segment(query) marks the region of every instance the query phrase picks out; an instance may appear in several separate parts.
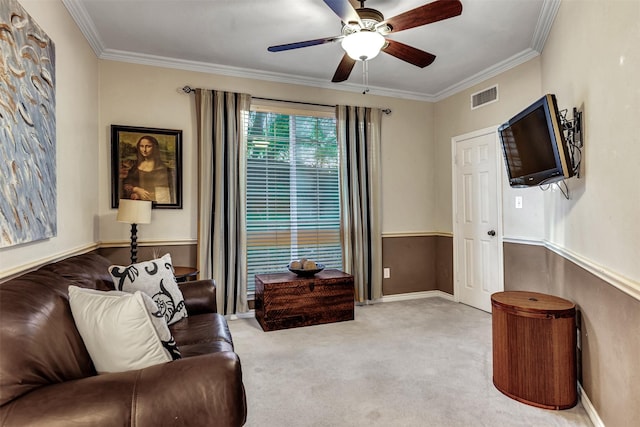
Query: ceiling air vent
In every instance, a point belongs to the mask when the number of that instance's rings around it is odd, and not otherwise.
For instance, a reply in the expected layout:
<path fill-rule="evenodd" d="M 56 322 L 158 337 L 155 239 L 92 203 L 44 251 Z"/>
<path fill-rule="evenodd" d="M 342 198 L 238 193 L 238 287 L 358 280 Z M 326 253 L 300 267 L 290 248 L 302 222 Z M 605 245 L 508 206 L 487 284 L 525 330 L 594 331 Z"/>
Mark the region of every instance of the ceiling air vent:
<path fill-rule="evenodd" d="M 498 101 L 498 86 L 496 85 L 486 89 L 475 93 L 471 95 L 471 108 L 472 110 L 491 103 Z"/>

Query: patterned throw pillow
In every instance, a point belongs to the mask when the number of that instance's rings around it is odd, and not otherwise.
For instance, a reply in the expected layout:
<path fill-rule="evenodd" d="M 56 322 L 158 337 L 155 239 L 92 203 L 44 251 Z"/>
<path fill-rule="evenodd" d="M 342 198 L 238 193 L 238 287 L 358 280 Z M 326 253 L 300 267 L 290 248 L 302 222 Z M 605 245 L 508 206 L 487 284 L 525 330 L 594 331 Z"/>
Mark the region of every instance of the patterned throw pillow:
<path fill-rule="evenodd" d="M 133 292 L 139 290 L 150 296 L 157 305 L 160 312 L 165 318 L 168 325 L 175 323 L 183 318 L 187 317 L 187 313 L 184 299 L 175 279 L 170 254 L 165 254 L 162 258 L 134 264 L 127 266 L 120 266 L 114 265 L 108 268 L 118 291 Z"/>
<path fill-rule="evenodd" d="M 164 319 L 158 312 L 156 305 L 149 296 L 139 291 L 132 293 L 116 291 L 101 291 L 73 286 L 69 286 L 69 302 L 75 323 L 98 373 L 120 372 L 139 369 L 181 358 L 180 353 Z"/>

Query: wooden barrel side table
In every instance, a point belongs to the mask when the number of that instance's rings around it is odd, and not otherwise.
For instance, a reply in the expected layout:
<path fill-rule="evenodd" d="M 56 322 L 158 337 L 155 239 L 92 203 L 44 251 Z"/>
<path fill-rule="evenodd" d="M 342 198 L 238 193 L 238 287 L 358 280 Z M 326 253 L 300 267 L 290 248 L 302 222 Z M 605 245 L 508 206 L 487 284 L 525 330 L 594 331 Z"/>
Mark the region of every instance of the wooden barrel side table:
<path fill-rule="evenodd" d="M 494 293 L 492 297 L 493 367 L 493 382 L 497 389 L 511 398 L 530 405 L 547 409 L 565 409 L 573 407 L 577 402 L 576 341 L 576 317 L 575 304 L 565 299 L 540 293 L 516 291 Z"/>

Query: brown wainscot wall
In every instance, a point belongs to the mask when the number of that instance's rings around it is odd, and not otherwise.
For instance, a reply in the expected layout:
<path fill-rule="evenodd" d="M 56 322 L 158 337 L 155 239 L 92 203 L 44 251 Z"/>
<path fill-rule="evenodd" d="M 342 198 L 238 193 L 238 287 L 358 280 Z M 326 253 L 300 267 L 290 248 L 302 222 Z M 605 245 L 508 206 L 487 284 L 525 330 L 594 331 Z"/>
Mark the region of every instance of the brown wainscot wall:
<path fill-rule="evenodd" d="M 575 303 L 578 313 L 578 348 L 579 381 L 590 403 L 605 426 L 627 426 L 636 425 L 640 419 L 640 364 L 640 301 L 634 293 L 631 281 L 615 278 L 613 274 L 609 275 L 610 281 L 605 280 L 600 268 L 574 257 L 575 262 L 546 246 L 515 243 L 504 243 L 504 266 L 505 290 L 513 291 L 522 290 L 540 292 L 566 298 Z M 589 271 L 599 272 L 594 274 Z"/>
<path fill-rule="evenodd" d="M 451 236 L 430 234 L 428 235 L 393 235 L 383 236 L 383 268 L 390 268 L 390 278 L 383 279 L 383 296 L 429 291 L 442 291 L 453 295 L 453 240 Z"/>
<path fill-rule="evenodd" d="M 387 296 L 428 291 L 441 291 L 453 296 L 453 236 L 447 235 L 428 234 L 430 235 L 401 235 L 383 236 L 383 267 L 391 268 L 391 277 L 383 280 L 383 295 Z M 195 267 L 197 256 L 195 244 L 173 245 L 155 245 L 148 243 L 144 243 L 138 247 L 138 261 L 146 261 L 170 252 L 174 266 L 188 266 Z M 130 262 L 130 251 L 128 246 L 114 245 L 100 248 L 96 252 L 106 257 L 114 264 L 127 266 Z"/>
<path fill-rule="evenodd" d="M 197 247 L 195 244 L 171 245 L 153 245 L 145 244 L 138 247 L 137 258 L 139 262 L 151 260 L 162 256 L 168 253 L 171 255 L 172 264 L 176 266 L 195 267 L 197 256 Z M 115 265 L 130 265 L 130 250 L 129 246 L 123 247 L 121 245 L 115 246 L 97 248 L 97 253 L 107 258 Z"/>

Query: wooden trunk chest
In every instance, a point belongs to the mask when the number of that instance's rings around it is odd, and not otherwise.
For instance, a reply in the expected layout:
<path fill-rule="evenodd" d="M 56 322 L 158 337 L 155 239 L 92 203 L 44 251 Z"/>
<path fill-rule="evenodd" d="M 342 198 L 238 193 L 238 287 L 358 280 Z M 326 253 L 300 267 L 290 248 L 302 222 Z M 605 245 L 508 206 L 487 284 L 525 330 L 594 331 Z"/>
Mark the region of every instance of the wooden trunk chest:
<path fill-rule="evenodd" d="M 256 318 L 264 331 L 269 331 L 350 320 L 354 320 L 354 285 L 353 276 L 337 270 L 325 270 L 311 277 L 300 277 L 293 273 L 260 274 L 255 276 L 255 312 Z"/>
<path fill-rule="evenodd" d="M 565 409 L 573 407 L 577 402 L 576 335 L 576 318 L 575 305 L 568 300 L 545 294 L 530 292 L 513 291 L 492 294 L 493 358 L 493 381 L 496 388 L 511 398 L 531 405 L 548 409 Z"/>

